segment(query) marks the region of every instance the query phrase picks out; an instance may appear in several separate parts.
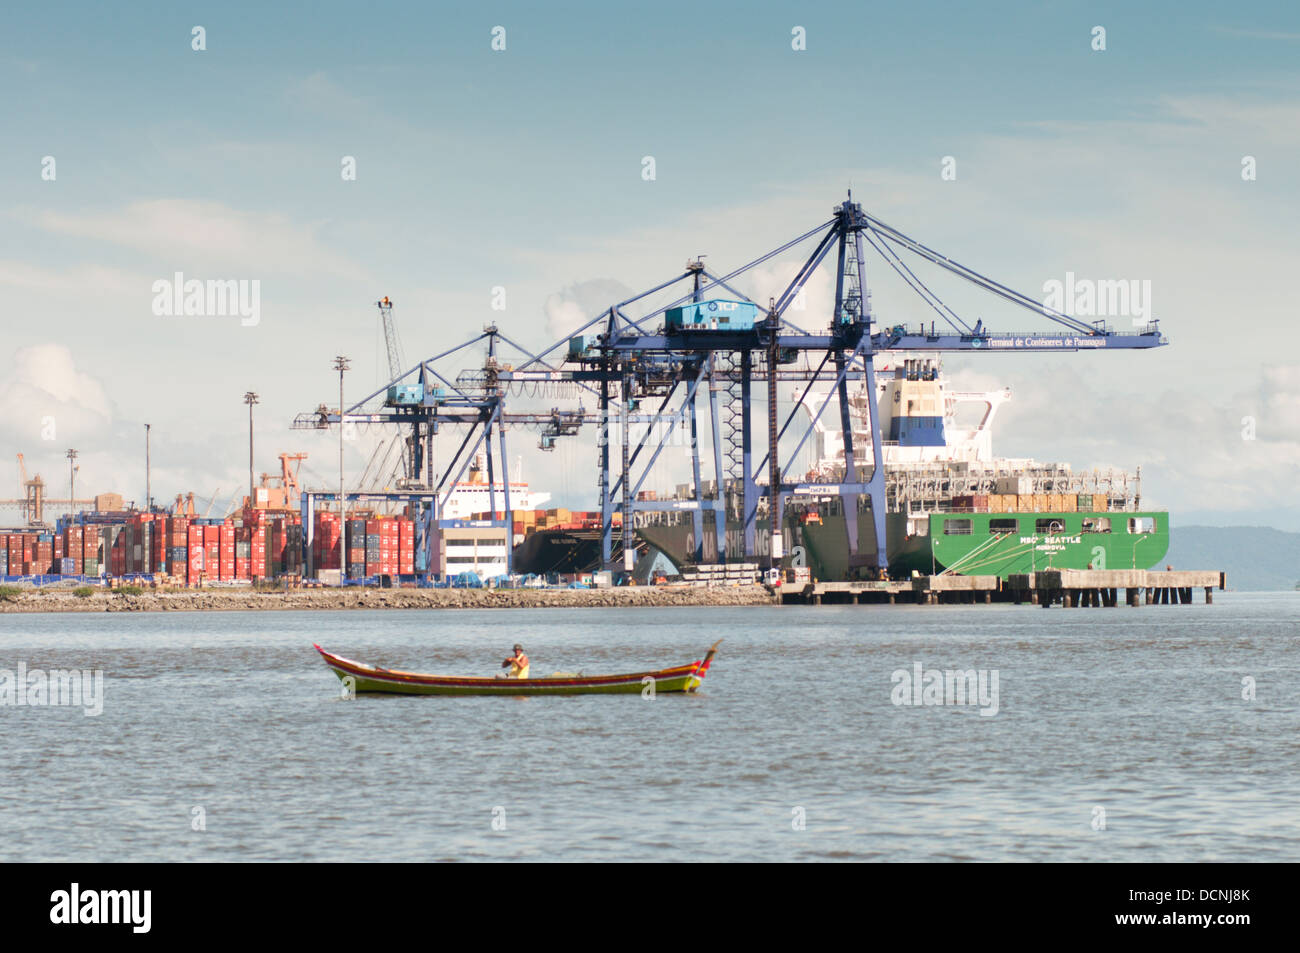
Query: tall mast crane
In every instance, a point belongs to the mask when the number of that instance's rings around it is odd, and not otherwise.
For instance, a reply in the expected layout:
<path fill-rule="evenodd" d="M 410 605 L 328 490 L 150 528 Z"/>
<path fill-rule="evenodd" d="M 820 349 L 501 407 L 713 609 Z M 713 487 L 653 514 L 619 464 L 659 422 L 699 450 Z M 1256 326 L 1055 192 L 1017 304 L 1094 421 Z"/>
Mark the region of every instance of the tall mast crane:
<path fill-rule="evenodd" d="M 385 339 L 390 378 L 395 380 L 401 376 L 404 369 L 400 345 L 392 315 L 392 303 L 387 295 L 375 303 L 379 310 L 381 323 Z"/>
<path fill-rule="evenodd" d="M 402 376 L 404 369 L 404 360 L 392 313 L 392 302 L 387 295 L 375 303 L 378 308 L 385 341 L 390 380 L 397 380 Z M 402 477 L 418 476 L 418 468 L 415 462 L 414 455 L 419 442 L 418 424 L 416 431 L 407 444 L 412 453 L 402 453 L 399 457 L 397 465 L 386 475 L 390 481 L 396 478 L 400 467 Z"/>

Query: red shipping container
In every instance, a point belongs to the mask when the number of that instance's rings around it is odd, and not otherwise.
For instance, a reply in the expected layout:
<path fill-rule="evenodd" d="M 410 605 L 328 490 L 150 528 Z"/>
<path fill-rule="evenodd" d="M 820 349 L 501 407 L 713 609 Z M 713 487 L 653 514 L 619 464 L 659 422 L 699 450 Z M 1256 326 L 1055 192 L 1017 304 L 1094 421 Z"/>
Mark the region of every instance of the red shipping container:
<path fill-rule="evenodd" d="M 199 575 L 204 569 L 204 526 L 190 525 L 187 529 L 187 562 L 186 571 L 187 579 L 191 582 L 197 582 Z"/>

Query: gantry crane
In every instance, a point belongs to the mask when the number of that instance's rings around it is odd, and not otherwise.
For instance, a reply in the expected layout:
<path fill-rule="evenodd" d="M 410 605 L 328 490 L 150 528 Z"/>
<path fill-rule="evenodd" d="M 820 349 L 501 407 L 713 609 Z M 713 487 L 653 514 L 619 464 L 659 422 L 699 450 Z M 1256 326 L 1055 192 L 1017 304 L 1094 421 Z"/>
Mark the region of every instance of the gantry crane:
<path fill-rule="evenodd" d="M 420 427 L 429 439 L 443 423 L 468 425 L 468 430 L 433 493 L 458 482 L 479 449 L 485 447 L 491 484 L 494 428 L 504 465 L 506 426 L 523 425 L 541 429 L 543 450 L 587 424 L 598 424 L 598 489 L 602 519 L 602 564 L 613 565 L 613 516 L 620 510 L 624 569 L 634 553 L 635 513 L 687 509 L 694 524 L 695 560 L 702 558 L 706 516 L 710 516 L 719 558 L 766 559 L 771 566 L 782 561 L 782 509 L 789 499 L 839 497 L 845 514 L 851 567 L 871 576 L 886 571 L 884 445 L 875 400 L 866 400 L 871 447 L 855 447 L 847 383 L 861 381 L 868 395 L 875 395 L 873 355 L 891 351 L 1044 352 L 1146 349 L 1168 344 L 1154 320 L 1136 331 L 1122 332 L 1054 310 L 951 259 L 865 212 L 850 195 L 834 208 L 831 219 L 722 276 L 705 269 L 701 256 L 687 262 L 683 272 L 608 308 L 564 339 L 533 355 L 490 324 L 482 334 L 394 375 L 389 384 L 336 415 L 321 407 L 296 419 L 295 428 L 317 428 L 348 421 L 415 426 L 414 474 L 421 473 Z M 1060 326 L 1064 330 L 996 332 L 963 319 L 924 283 L 899 252 L 913 255 Z M 827 483 L 793 479 L 778 450 L 806 397 L 818 382 L 832 386 L 787 459 L 795 460 L 832 400 L 836 400 L 844 439 L 844 473 Z M 871 308 L 866 266 L 866 249 L 872 249 L 937 316 L 928 329 L 877 323 Z M 636 496 L 676 427 L 689 428 L 693 493 L 691 499 L 643 500 Z M 736 287 L 737 278 L 803 243 L 816 241 L 814 248 L 782 292 L 761 306 Z M 835 297 L 824 325 L 805 330 L 786 316 L 811 277 L 834 253 Z M 554 409 L 549 414 L 506 413 L 507 393 L 534 393 L 546 386 L 567 389 L 571 397 L 595 396 L 597 411 Z M 706 494 L 700 453 L 697 400 L 706 400 L 711 424 L 713 485 Z M 488 350 L 482 366 L 449 378 L 435 364 L 486 340 Z M 766 455 L 756 464 L 754 383 L 766 384 Z M 786 381 L 804 384 L 804 393 L 778 427 L 777 384 Z M 628 310 L 682 282 L 687 290 L 668 303 L 635 317 Z M 497 358 L 498 342 L 510 345 L 527 358 L 516 368 Z M 860 546 L 857 514 L 868 512 L 874 552 Z M 728 546 L 726 526 L 729 510 L 744 529 Z M 616 420 L 621 436 L 617 466 L 609 434 Z M 547 362 L 546 356 L 568 345 L 563 368 Z M 768 528 L 761 541 L 758 533 L 760 504 L 766 504 Z M 649 424 L 633 448 L 630 424 Z M 512 517 L 507 479 L 504 497 L 506 526 Z M 650 453 L 638 476 L 633 468 L 646 450 Z M 656 446 L 649 438 L 663 424 Z M 384 407 L 370 405 L 384 394 Z M 756 480 L 766 467 L 766 485 Z"/>

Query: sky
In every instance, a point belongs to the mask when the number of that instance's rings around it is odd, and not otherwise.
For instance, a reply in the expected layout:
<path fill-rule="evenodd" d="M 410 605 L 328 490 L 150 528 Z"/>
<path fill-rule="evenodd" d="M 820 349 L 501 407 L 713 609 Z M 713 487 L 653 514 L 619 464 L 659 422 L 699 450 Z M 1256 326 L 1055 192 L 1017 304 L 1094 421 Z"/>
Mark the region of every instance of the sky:
<path fill-rule="evenodd" d="M 335 480 L 337 436 L 288 428 L 295 414 L 338 401 L 333 356 L 349 355 L 348 397 L 371 393 L 389 378 L 374 301 L 388 294 L 408 364 L 475 336 L 489 321 L 527 348 L 545 347 L 622 295 L 675 275 L 689 256 L 725 272 L 824 222 L 849 188 L 869 213 L 1034 299 L 1069 272 L 1086 279 L 1150 281 L 1152 309 L 1171 345 L 1132 353 L 950 355 L 944 365 L 957 387 L 1014 389 L 994 434 L 999 455 L 1142 470 L 1145 503 L 1170 509 L 1174 524 L 1265 525 L 1300 531 L 1300 346 L 1294 281 L 1300 237 L 1300 8 L 1284 3 L 1061 3 L 516 3 L 12 4 L 0 12 L 0 419 L 0 498 L 19 495 L 17 452 L 62 495 L 69 446 L 79 449 L 78 493 L 113 491 L 144 500 L 144 423 L 151 424 L 154 498 L 190 491 L 222 510 L 247 481 L 247 390 L 256 390 L 256 470 L 275 472 L 278 452 L 308 452 L 302 475 L 311 486 Z M 511 452 L 532 484 L 573 508 L 595 507 L 595 438 L 587 434 L 545 455 L 530 432 L 510 432 Z M 155 281 L 188 278 L 259 282 L 258 318 L 155 314 Z M 919 273 L 961 314 L 998 330 L 1053 330 L 1050 324 L 928 271 Z M 877 261 L 867 268 L 880 323 L 916 323 L 932 314 Z M 741 289 L 763 301 L 794 266 L 797 250 L 764 268 Z M 365 431 L 347 445 L 347 468 L 359 473 L 381 433 Z M 829 311 L 830 275 L 818 275 L 807 298 L 810 313 Z M 674 455 L 657 478 L 664 489 L 680 477 L 685 457 Z"/>

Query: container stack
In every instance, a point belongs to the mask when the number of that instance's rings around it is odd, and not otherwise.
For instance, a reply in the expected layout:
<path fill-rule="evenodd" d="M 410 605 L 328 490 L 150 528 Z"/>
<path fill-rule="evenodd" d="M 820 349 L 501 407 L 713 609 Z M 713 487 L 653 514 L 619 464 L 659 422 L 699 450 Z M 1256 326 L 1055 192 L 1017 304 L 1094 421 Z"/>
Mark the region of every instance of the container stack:
<path fill-rule="evenodd" d="M 402 575 L 410 575 L 415 573 L 415 527 L 413 522 L 408 519 L 397 520 L 397 572 Z"/>
<path fill-rule="evenodd" d="M 316 566 L 323 569 L 342 569 L 342 554 L 340 524 L 339 514 L 325 511 L 317 511 L 313 536 L 313 561 Z"/>
<path fill-rule="evenodd" d="M 22 531 L 0 534 L 0 576 L 45 575 L 104 575 L 164 574 L 184 584 L 273 578 L 304 573 L 304 529 L 297 514 L 247 510 L 241 516 L 224 519 L 137 513 L 107 514 L 114 522 L 87 521 L 61 524 L 57 533 Z M 407 516 L 347 520 L 347 534 L 343 533 L 338 513 L 317 512 L 313 544 L 314 565 L 319 569 L 346 569 L 350 577 L 416 573 L 414 522 Z"/>
<path fill-rule="evenodd" d="M 367 543 L 366 538 L 366 519 L 349 519 L 347 523 L 347 577 L 352 578 L 364 578 L 365 572 Z"/>

